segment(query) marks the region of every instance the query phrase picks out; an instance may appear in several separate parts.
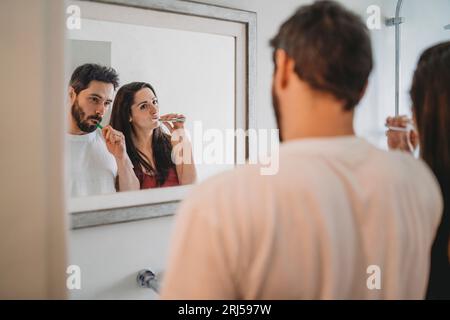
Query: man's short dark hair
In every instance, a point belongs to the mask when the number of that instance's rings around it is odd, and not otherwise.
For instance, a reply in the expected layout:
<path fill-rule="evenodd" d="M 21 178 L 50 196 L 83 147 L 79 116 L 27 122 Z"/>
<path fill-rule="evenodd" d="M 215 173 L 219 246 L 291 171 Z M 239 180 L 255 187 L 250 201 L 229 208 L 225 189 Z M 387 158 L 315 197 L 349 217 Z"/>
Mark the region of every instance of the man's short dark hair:
<path fill-rule="evenodd" d="M 293 16 L 282 25 L 277 35 L 270 42 L 275 54 L 276 49 L 283 49 L 295 62 L 295 71 L 297 75 L 315 89 L 333 94 L 336 98 L 345 102 L 345 110 L 351 110 L 359 103 L 369 76 L 373 66 L 371 43 L 368 30 L 361 18 L 332 1 L 318 1 L 313 4 L 300 7 Z"/>
<path fill-rule="evenodd" d="M 114 85 L 114 90 L 118 87 L 119 83 L 119 78 L 117 73 L 114 68 L 99 65 L 97 64 L 83 64 L 75 69 L 70 80 L 69 85 L 73 87 L 76 94 L 79 94 L 81 91 L 86 89 L 89 85 L 91 81 L 98 81 L 106 83 L 110 83 Z"/>

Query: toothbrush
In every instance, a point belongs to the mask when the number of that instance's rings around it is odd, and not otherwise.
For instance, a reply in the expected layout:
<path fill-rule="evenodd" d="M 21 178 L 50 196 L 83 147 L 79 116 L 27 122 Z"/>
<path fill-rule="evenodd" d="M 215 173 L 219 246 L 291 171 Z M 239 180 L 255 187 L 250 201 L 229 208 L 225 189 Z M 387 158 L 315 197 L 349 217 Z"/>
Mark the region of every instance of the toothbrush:
<path fill-rule="evenodd" d="M 98 123 L 96 125 L 97 128 L 102 129 L 103 129 L 103 126 Z"/>
<path fill-rule="evenodd" d="M 408 132 L 412 129 L 410 128 L 397 127 L 391 126 L 387 126 L 388 129 L 393 131 Z"/>
<path fill-rule="evenodd" d="M 162 122 L 185 122 L 185 118 L 174 118 L 166 120 L 161 120 L 161 118 L 157 119 Z"/>
<path fill-rule="evenodd" d="M 390 126 L 386 125 L 386 126 L 389 130 L 402 132 L 406 132 L 413 131 L 415 130 L 413 125 L 411 123 L 407 123 L 406 126 L 407 127 Z"/>

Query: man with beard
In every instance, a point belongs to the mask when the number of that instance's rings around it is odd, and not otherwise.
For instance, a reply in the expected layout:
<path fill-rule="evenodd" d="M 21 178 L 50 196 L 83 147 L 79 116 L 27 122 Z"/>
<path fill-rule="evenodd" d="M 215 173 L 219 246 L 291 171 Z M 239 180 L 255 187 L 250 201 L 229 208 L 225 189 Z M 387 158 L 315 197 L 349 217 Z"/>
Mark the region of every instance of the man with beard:
<path fill-rule="evenodd" d="M 419 299 L 424 297 L 428 278 L 430 249 L 441 214 L 442 201 L 436 180 L 424 163 L 407 154 L 380 150 L 355 135 L 353 127 L 354 110 L 364 93 L 372 66 L 372 56 L 369 32 L 361 19 L 335 2 L 320 1 L 301 8 L 283 24 L 273 41 L 275 69 L 273 79 L 274 106 L 282 142 L 278 173 L 271 176 L 260 175 L 259 167 L 245 166 L 210 179 L 199 186 L 181 206 L 177 215 L 172 246 L 160 297 L 174 299 Z"/>
<path fill-rule="evenodd" d="M 134 173 L 132 164 L 127 154 L 124 136 L 121 132 L 115 130 L 109 125 L 100 130 L 97 126 L 102 120 L 105 113 L 112 104 L 114 92 L 118 85 L 118 76 L 114 69 L 94 64 L 85 64 L 80 66 L 73 72 L 69 86 L 69 100 L 71 111 L 69 115 L 69 132 L 68 136 L 70 157 L 70 190 L 71 196 L 84 196 L 113 193 L 117 191 L 134 190 L 139 190 L 139 182 Z"/>

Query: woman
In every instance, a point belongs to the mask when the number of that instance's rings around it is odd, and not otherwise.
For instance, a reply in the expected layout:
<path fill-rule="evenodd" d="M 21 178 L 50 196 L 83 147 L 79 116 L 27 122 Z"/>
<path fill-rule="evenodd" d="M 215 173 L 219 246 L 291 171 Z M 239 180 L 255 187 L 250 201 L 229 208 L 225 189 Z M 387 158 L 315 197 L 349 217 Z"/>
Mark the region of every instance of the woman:
<path fill-rule="evenodd" d="M 135 82 L 122 86 L 118 91 L 114 101 L 111 117 L 111 126 L 125 135 L 127 153 L 134 166 L 134 171 L 142 189 L 174 186 L 194 183 L 196 177 L 196 171 L 192 156 L 191 147 L 184 131 L 184 125 L 185 117 L 180 114 L 169 114 L 159 117 L 159 111 L 158 100 L 154 89 L 150 84 L 142 82 Z M 169 129 L 170 135 L 162 131 L 161 122 Z"/>
<path fill-rule="evenodd" d="M 432 247 L 429 284 L 427 294 L 427 299 L 450 299 L 450 41 L 429 48 L 421 56 L 416 69 L 410 94 L 413 105 L 413 118 L 418 132 L 411 131 L 407 134 L 398 130 L 387 130 L 389 148 L 413 151 L 419 143 L 421 156 L 433 171 L 439 182 L 442 191 L 444 202 L 444 212 Z M 387 127 L 407 127 L 410 122 L 405 116 L 393 118 L 387 118 Z"/>

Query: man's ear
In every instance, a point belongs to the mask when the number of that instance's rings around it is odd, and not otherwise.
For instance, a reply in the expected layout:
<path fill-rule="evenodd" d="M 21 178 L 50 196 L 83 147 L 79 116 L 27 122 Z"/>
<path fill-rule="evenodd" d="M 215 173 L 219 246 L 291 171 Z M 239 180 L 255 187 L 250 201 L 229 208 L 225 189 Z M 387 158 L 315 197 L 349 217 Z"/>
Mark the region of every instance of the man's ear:
<path fill-rule="evenodd" d="M 286 88 L 291 80 L 291 78 L 295 71 L 295 62 L 287 54 L 285 50 L 281 49 L 277 49 L 275 53 L 275 63 L 276 65 L 274 78 L 275 86 L 278 90 L 282 90 Z"/>
<path fill-rule="evenodd" d="M 74 88 L 71 86 L 69 86 L 68 91 L 68 97 L 71 103 L 72 104 L 73 104 L 76 98 L 76 94 Z"/>

